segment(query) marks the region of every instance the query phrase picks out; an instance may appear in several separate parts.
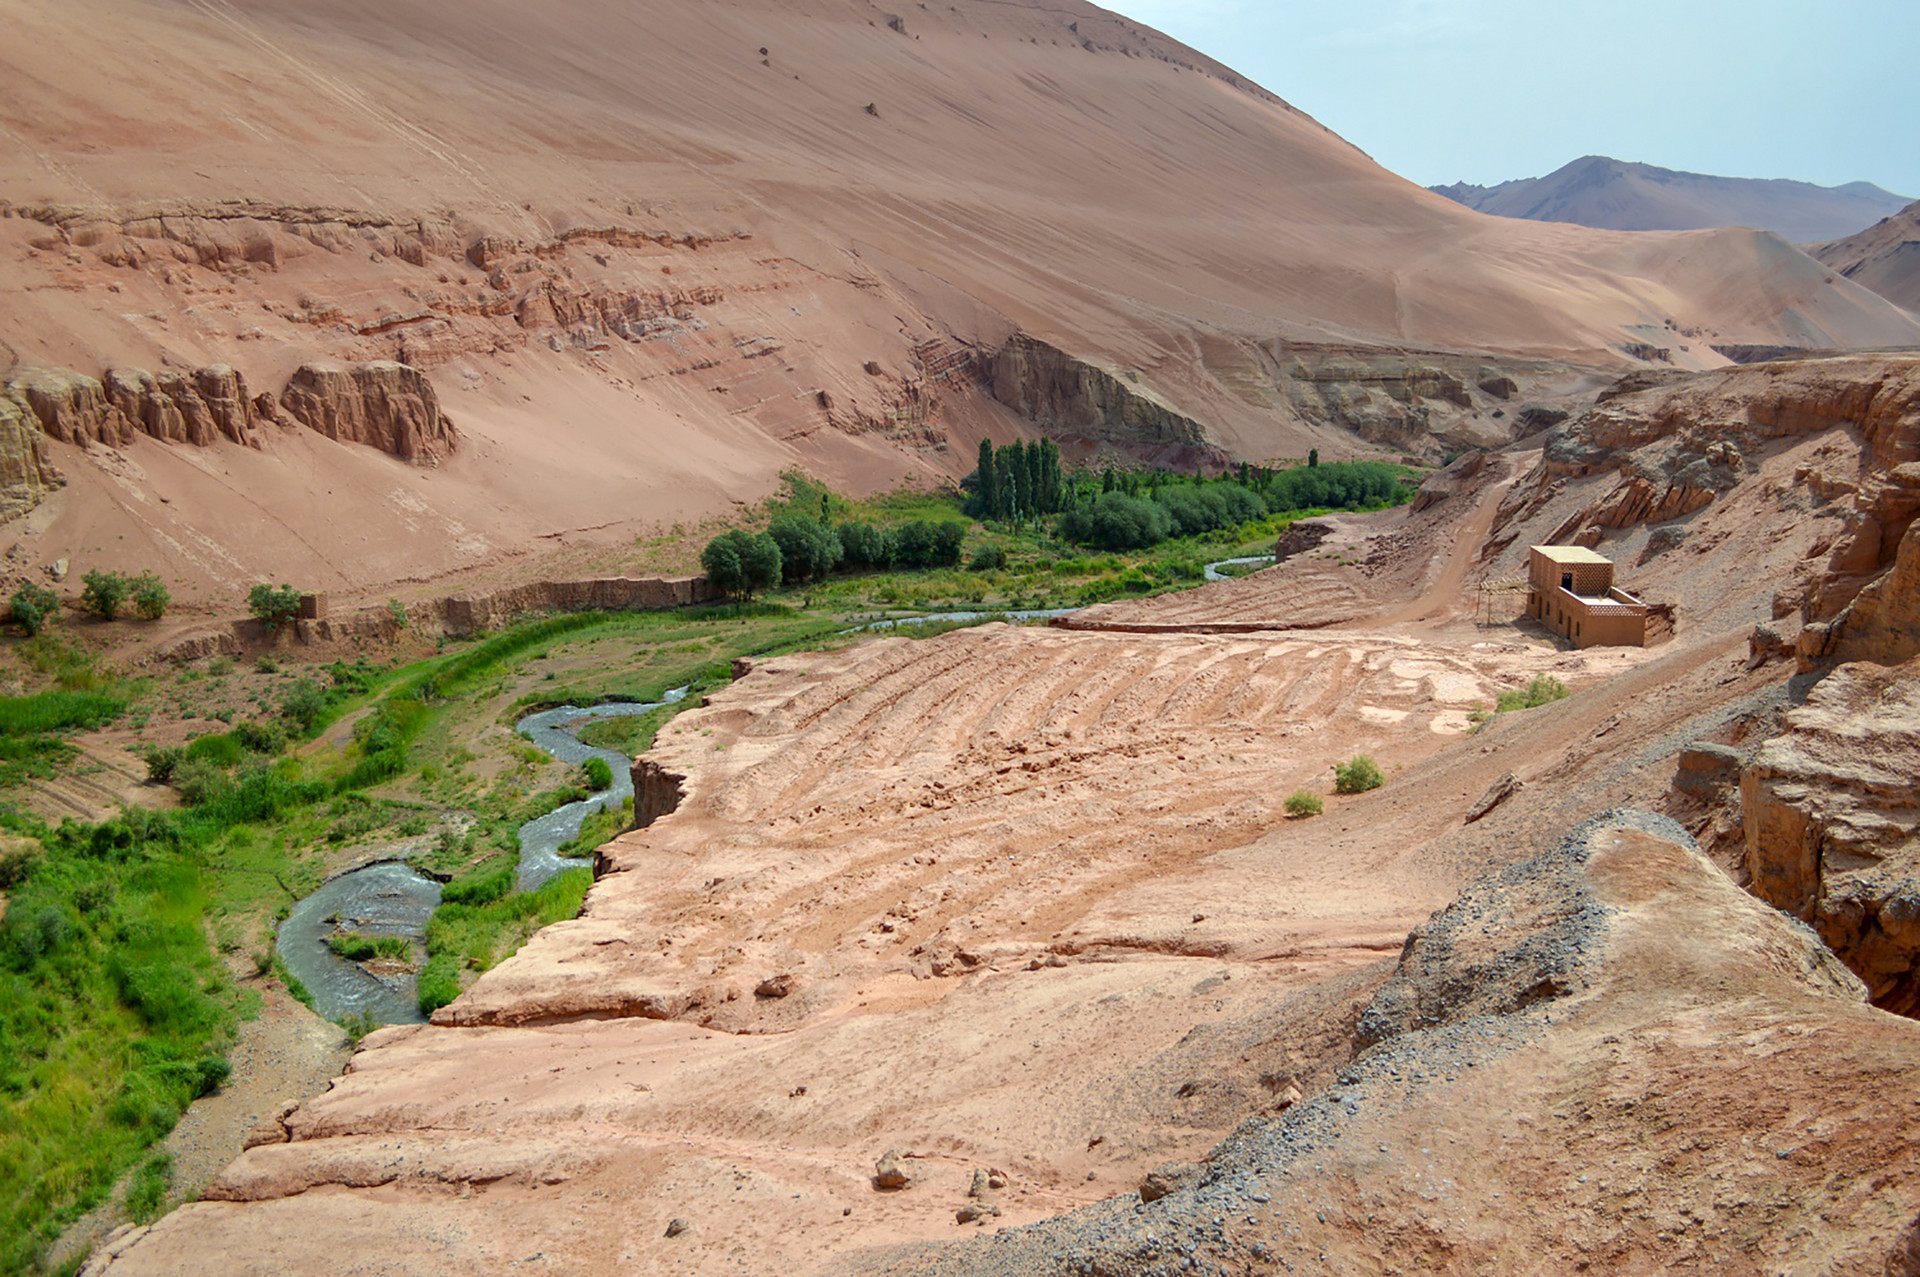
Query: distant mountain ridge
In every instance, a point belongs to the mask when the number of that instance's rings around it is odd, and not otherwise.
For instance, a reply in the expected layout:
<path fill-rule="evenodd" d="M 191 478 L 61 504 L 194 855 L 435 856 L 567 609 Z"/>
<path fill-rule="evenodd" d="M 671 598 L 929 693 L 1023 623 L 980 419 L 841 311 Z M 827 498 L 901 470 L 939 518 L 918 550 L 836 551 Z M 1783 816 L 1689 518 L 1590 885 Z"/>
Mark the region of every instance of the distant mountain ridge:
<path fill-rule="evenodd" d="M 1808 248 L 1810 254 L 1848 278 L 1912 312 L 1920 314 L 1920 200 L 1854 235 Z"/>
<path fill-rule="evenodd" d="M 1515 180 L 1488 187 L 1462 182 L 1429 189 L 1483 213 L 1526 220 L 1560 222 L 1613 230 L 1683 230 L 1740 226 L 1773 231 L 1796 243 L 1813 243 L 1846 237 L 1900 211 L 1913 197 L 1893 194 L 1865 181 L 1830 188 L 1793 180 L 1733 178 L 1682 172 L 1590 154 L 1544 177 Z"/>

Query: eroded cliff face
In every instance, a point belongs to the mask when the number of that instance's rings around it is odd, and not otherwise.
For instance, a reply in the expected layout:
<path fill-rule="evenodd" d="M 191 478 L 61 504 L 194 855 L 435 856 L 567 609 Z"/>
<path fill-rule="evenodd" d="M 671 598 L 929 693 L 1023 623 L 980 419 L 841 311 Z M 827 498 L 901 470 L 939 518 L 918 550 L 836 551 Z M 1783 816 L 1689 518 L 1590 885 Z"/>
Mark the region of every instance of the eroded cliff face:
<path fill-rule="evenodd" d="M 0 520 L 10 519 L 35 507 L 50 489 L 58 486 L 62 480 L 58 470 L 44 457 L 41 445 L 42 434 L 30 412 L 10 398 L 0 395 Z"/>
<path fill-rule="evenodd" d="M 433 386 L 422 372 L 403 364 L 383 361 L 351 368 L 309 363 L 296 371 L 280 398 L 281 407 L 296 421 L 330 439 L 369 445 L 414 464 L 435 464 L 458 443 L 452 423 L 441 410 Z"/>
<path fill-rule="evenodd" d="M 989 377 L 993 396 L 1060 442 L 1096 449 L 1105 444 L 1135 455 L 1190 456 L 1195 460 L 1224 466 L 1226 458 L 1200 423 L 1168 406 L 1136 382 L 1131 384 L 1106 370 L 1030 336 L 1017 335 L 993 356 Z"/>
<path fill-rule="evenodd" d="M 6 395 L 46 437 L 68 444 L 121 447 L 143 438 L 207 448 L 223 441 L 250 447 L 261 447 L 259 428 L 263 422 L 301 425 L 334 440 L 369 445 L 413 463 L 431 464 L 455 448 L 458 437 L 425 373 L 398 363 L 382 362 L 350 367 L 311 363 L 298 369 L 277 402 L 269 395 L 251 395 L 242 374 L 222 363 L 187 372 L 110 368 L 102 380 L 65 368 L 28 368 L 12 374 L 5 383 Z"/>
<path fill-rule="evenodd" d="M 1835 669 L 1812 688 L 1804 704 L 1785 715 L 1783 733 L 1762 745 L 1741 778 L 1750 889 L 1769 903 L 1809 923 L 1866 983 L 1877 1006 L 1910 1015 L 1920 1012 L 1920 745 L 1920 661 L 1889 667 L 1860 662 Z"/>
<path fill-rule="evenodd" d="M 1597 407 L 1553 429 L 1536 470 L 1517 486 L 1501 516 L 1502 525 L 1529 518 L 1570 483 L 1617 475 L 1615 481 L 1565 517 L 1545 540 L 1594 546 L 1613 533 L 1650 524 L 1673 524 L 1670 543 L 1685 535 L 1683 522 L 1757 476 L 1765 459 L 1800 442 L 1832 436 L 1800 465 L 1781 498 L 1806 502 L 1809 515 L 1834 521 L 1820 548 L 1781 583 L 1772 606 L 1776 619 L 1798 613 L 1811 620 L 1830 620 L 1892 563 L 1900 541 L 1920 510 L 1920 358 L 1852 357 L 1769 364 L 1685 377 L 1636 375 L 1601 395 Z"/>

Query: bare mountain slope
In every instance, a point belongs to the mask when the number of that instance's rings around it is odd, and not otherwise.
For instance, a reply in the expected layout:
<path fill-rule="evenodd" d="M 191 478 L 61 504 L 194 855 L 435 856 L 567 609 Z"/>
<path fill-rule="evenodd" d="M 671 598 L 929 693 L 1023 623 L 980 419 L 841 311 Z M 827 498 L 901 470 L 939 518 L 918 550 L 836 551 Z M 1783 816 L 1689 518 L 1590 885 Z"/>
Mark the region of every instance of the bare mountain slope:
<path fill-rule="evenodd" d="M 1815 246 L 1809 250 L 1812 255 L 1849 278 L 1912 312 L 1920 313 L 1920 201 L 1856 234 Z"/>
<path fill-rule="evenodd" d="M 1799 244 L 1839 237 L 1899 209 L 1908 199 L 1862 181 L 1831 188 L 1793 180 L 1734 178 L 1682 172 L 1600 156 L 1585 156 L 1544 177 L 1514 180 L 1488 187 L 1459 183 L 1432 189 L 1471 208 L 1494 215 L 1620 230 L 1680 230 L 1741 225 L 1768 230 Z"/>
<path fill-rule="evenodd" d="M 1633 236 L 1481 218 L 1385 172 L 1313 120 L 1172 41 L 1086 4 L 974 1 L 895 14 L 858 0 L 744 0 L 696 5 L 579 0 L 549 5 L 308 0 L 10 0 L 0 182 L 0 300 L 17 398 L 52 438 L 16 486 L 30 502 L 59 469 L 70 482 L 19 523 L 17 567 L 71 555 L 75 566 L 157 566 L 200 606 L 232 608 L 236 590 L 268 573 L 344 594 L 494 567 L 554 543 L 620 545 L 647 523 L 712 513 L 765 492 L 786 465 L 859 488 L 964 473 L 978 438 L 1047 428 L 1072 449 L 1259 459 L 1365 447 L 1314 377 L 1332 358 L 1373 351 L 1393 379 L 1429 362 L 1462 388 L 1448 400 L 1414 401 L 1378 444 L 1404 451 L 1449 420 L 1462 439 L 1501 442 L 1512 423 L 1472 382 L 1490 357 L 1528 383 L 1564 390 L 1588 367 L 1646 358 L 1714 365 L 1710 342 L 1842 346 L 1920 343 L 1920 322 L 1759 231 Z M 302 366 L 398 359 L 424 372 L 437 396 L 407 419 L 451 423 L 412 463 L 352 444 L 416 437 L 379 384 L 351 403 L 282 392 Z M 245 413 L 194 388 L 237 384 L 253 394 Z M 70 368 L 63 399 L 21 369 Z M 994 358 L 1016 332 L 1032 337 L 1025 362 Z M 324 369 L 301 374 L 308 384 L 350 385 Z M 1126 402 L 1130 435 L 1104 405 Z"/>

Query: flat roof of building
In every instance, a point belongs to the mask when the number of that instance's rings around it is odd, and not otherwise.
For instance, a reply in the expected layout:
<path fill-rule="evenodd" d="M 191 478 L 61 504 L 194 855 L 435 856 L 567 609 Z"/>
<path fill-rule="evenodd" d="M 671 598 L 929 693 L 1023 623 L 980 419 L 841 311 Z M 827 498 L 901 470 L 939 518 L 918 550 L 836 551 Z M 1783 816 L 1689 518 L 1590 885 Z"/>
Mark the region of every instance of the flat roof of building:
<path fill-rule="evenodd" d="M 1539 554 L 1553 562 L 1564 564 L 1610 564 L 1611 560 L 1588 548 L 1576 546 L 1531 546 L 1531 551 Z"/>

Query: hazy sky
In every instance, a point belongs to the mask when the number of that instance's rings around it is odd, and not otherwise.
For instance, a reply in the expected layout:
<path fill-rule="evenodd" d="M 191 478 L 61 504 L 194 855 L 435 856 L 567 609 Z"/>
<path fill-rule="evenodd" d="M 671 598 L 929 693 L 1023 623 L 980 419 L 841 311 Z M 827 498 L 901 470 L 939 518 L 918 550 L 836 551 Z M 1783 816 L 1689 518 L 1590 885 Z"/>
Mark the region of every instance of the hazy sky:
<path fill-rule="evenodd" d="M 1233 66 L 1347 138 L 1386 167 L 1424 185 L 1466 180 L 1482 184 L 1545 174 L 1586 153 L 1725 176 L 1792 178 L 1827 185 L 1863 180 L 1920 199 L 1920 0 L 1660 0 L 1639 4 L 1590 0 L 1097 0 Z"/>

